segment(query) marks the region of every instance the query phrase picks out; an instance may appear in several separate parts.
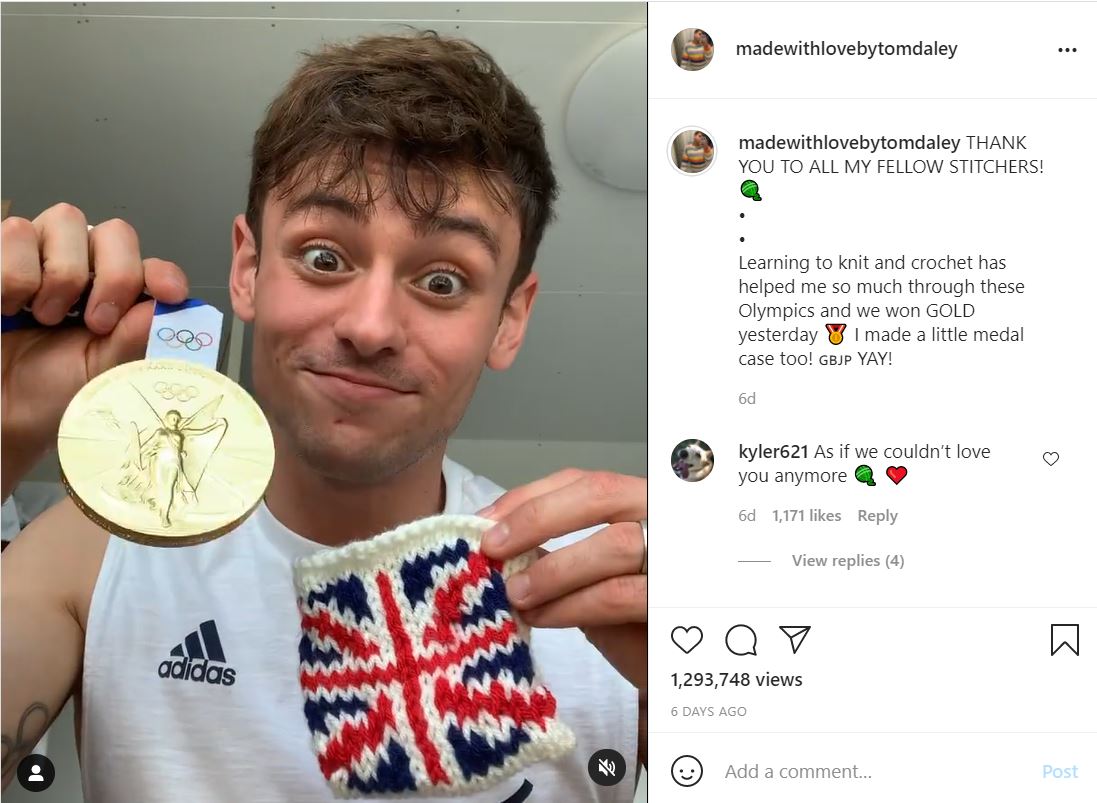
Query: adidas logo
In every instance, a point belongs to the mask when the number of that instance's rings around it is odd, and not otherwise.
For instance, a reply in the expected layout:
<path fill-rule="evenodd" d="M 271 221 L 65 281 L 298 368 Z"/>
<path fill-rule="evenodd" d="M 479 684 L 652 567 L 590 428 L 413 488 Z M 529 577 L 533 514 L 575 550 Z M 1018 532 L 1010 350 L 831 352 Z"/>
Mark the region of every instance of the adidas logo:
<path fill-rule="evenodd" d="M 176 656 L 175 660 L 169 658 L 160 663 L 158 673 L 160 678 L 185 680 L 230 686 L 235 683 L 236 675 L 235 669 L 225 666 L 226 659 L 214 620 L 211 619 L 200 624 L 198 630 L 192 632 L 169 652 L 171 656 Z"/>

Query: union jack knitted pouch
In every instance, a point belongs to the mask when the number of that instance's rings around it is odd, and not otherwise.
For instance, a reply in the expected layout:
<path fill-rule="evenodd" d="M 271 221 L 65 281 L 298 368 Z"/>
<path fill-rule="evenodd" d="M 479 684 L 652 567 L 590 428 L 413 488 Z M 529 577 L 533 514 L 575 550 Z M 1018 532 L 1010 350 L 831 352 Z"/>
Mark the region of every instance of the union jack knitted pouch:
<path fill-rule="evenodd" d="M 504 563 L 487 559 L 479 549 L 482 535 L 493 523 L 472 515 L 442 515 L 414 522 L 370 539 L 319 552 L 295 563 L 294 578 L 302 624 L 300 675 L 306 717 L 321 770 L 336 798 L 460 795 L 486 789 L 535 762 L 560 757 L 575 747 L 574 734 L 556 718 L 556 702 L 532 664 L 529 629 L 511 608 L 505 593 L 505 579 L 533 563 L 533 552 Z"/>

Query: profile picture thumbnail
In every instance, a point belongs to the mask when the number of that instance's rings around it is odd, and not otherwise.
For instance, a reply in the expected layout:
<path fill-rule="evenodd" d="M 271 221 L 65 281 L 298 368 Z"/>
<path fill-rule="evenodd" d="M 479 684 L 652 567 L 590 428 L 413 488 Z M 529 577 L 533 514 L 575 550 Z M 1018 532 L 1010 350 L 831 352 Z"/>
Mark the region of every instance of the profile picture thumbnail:
<path fill-rule="evenodd" d="M 671 458 L 672 469 L 679 478 L 689 482 L 695 482 L 705 479 L 711 472 L 714 466 L 714 456 L 710 447 L 704 442 L 698 439 L 689 439 L 681 442 L 674 448 Z"/>
<path fill-rule="evenodd" d="M 707 32 L 698 28 L 687 28 L 679 32 L 674 38 L 672 44 L 672 57 L 677 65 L 682 69 L 688 71 L 696 71 L 701 70 L 708 66 L 713 57 L 714 50 L 712 38 Z"/>
<path fill-rule="evenodd" d="M 688 174 L 698 174 L 707 170 L 711 165 L 715 157 L 715 146 L 712 137 L 705 131 L 691 127 L 680 132 L 672 139 L 670 157 L 672 162 L 679 171 Z"/>

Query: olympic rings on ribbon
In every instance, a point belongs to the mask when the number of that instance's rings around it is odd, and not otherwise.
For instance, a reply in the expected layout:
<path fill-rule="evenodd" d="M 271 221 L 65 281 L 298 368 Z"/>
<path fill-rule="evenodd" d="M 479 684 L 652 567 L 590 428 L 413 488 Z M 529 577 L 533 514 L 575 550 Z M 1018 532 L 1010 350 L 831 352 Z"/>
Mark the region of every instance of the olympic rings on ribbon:
<path fill-rule="evenodd" d="M 196 398 L 199 394 L 198 390 L 194 385 L 183 386 L 177 383 L 169 383 L 161 381 L 154 384 L 154 391 L 162 398 L 166 400 L 177 400 L 181 402 L 186 402 Z"/>
<path fill-rule="evenodd" d="M 157 330 L 156 335 L 159 340 L 163 342 L 170 348 L 178 348 L 183 347 L 191 351 L 198 351 L 213 344 L 214 340 L 211 334 L 205 331 L 196 333 L 188 329 L 181 329 L 177 331 L 169 327 L 162 327 Z"/>

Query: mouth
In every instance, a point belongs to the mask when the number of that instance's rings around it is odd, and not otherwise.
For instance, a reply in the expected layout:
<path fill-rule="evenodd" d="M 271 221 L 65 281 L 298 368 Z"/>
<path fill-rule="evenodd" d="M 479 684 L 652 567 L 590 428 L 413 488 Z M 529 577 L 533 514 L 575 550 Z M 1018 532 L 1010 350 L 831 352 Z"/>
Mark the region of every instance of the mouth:
<path fill-rule="evenodd" d="M 339 371 L 324 372 L 305 369 L 304 372 L 323 393 L 342 402 L 349 402 L 354 404 L 390 400 L 414 395 L 414 391 L 410 391 L 381 378 L 370 375 Z"/>

